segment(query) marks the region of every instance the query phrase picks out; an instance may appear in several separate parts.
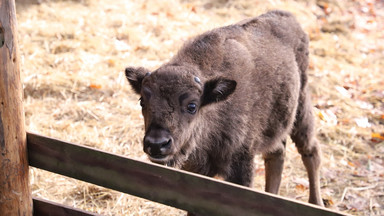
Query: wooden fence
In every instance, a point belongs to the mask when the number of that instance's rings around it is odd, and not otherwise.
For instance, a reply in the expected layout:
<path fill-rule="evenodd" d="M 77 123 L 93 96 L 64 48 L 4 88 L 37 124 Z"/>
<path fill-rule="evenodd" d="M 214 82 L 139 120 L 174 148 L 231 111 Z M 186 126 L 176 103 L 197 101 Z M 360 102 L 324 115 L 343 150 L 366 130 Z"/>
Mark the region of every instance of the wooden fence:
<path fill-rule="evenodd" d="M 150 163 L 142 162 L 82 146 L 28 133 L 27 138 L 30 165 L 36 167 L 108 188 L 137 196 L 182 209 L 206 215 L 293 215 L 339 215 L 341 214 L 312 205 L 261 192 L 257 192 L 249 188 L 219 181 L 199 175 Z"/>
<path fill-rule="evenodd" d="M 35 167 L 140 197 L 199 214 L 206 215 L 281 215 L 294 216 L 299 215 L 320 216 L 343 215 L 343 214 L 313 205 L 253 190 L 248 188 L 159 165 L 143 162 L 82 146 L 30 133 L 26 133 L 24 129 L 24 118 L 19 68 L 15 11 L 15 0 L 0 0 L 0 161 L 0 215 L 56 215 L 60 216 L 73 215 L 77 216 L 98 215 L 36 198 L 32 199 L 29 187 L 28 170 L 29 165 Z"/>

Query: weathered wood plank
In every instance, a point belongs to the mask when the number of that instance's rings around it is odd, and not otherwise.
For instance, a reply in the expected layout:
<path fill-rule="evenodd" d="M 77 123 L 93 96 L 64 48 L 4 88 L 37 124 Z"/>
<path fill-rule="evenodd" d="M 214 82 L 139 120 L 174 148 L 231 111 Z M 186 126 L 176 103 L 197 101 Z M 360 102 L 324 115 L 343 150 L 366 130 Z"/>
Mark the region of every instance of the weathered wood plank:
<path fill-rule="evenodd" d="M 205 215 L 283 215 L 288 216 L 305 215 L 309 216 L 344 215 L 312 205 L 261 192 L 257 192 L 248 188 L 190 173 L 150 163 L 142 162 L 81 146 L 33 134 L 27 133 L 27 139 L 30 165 L 39 168 L 123 192 L 189 211 Z"/>
<path fill-rule="evenodd" d="M 27 151 L 26 148 L 26 135 L 24 123 L 24 116 L 22 91 L 22 86 L 20 80 L 19 57 L 19 53 L 17 41 L 17 30 L 15 6 L 14 0 L 0 0 L 0 215 L 32 215 L 32 201 L 29 188 Z"/>
<path fill-rule="evenodd" d="M 99 216 L 99 214 L 91 213 L 63 205 L 49 201 L 34 197 L 33 200 L 33 215 L 36 216 Z"/>

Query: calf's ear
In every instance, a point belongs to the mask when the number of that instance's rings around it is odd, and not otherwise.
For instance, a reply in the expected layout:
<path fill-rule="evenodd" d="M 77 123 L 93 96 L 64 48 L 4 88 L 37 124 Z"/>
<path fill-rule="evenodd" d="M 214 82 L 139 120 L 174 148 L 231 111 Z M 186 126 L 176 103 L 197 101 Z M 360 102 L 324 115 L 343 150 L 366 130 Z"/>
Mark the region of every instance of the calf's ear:
<path fill-rule="evenodd" d="M 236 81 L 228 79 L 221 77 L 207 81 L 204 85 L 204 89 L 202 97 L 201 106 L 203 106 L 212 103 L 218 102 L 224 100 L 235 91 L 237 83 Z"/>
<path fill-rule="evenodd" d="M 142 81 L 146 75 L 147 74 L 149 73 L 149 70 L 142 67 L 137 68 L 133 67 L 128 67 L 125 69 L 125 73 L 126 77 L 134 91 L 138 94 L 140 94 L 141 90 Z"/>

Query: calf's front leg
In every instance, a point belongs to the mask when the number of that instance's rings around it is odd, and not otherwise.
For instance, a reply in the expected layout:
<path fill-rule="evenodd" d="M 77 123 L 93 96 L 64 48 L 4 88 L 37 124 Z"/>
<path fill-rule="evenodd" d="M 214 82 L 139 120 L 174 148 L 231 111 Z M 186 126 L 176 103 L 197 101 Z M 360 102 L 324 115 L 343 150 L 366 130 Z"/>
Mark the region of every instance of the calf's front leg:
<path fill-rule="evenodd" d="M 251 151 L 244 149 L 244 151 L 242 152 L 235 153 L 232 158 L 229 172 L 225 179 L 227 181 L 245 186 L 250 187 L 251 187 L 253 180 L 253 160 L 254 156 Z"/>
<path fill-rule="evenodd" d="M 268 192 L 276 194 L 279 192 L 279 187 L 280 187 L 282 171 L 283 171 L 285 152 L 285 145 L 286 141 L 283 141 L 282 144 L 279 149 L 274 152 L 270 153 L 264 153 L 263 155 L 265 166 L 265 183 L 266 181 L 265 191 Z"/>

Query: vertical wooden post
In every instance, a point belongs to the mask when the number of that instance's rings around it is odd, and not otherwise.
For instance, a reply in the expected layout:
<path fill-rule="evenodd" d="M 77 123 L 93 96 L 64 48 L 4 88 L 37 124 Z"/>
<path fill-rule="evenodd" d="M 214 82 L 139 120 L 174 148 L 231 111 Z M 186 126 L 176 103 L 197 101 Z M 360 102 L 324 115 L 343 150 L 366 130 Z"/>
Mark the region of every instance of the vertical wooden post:
<path fill-rule="evenodd" d="M 23 97 L 22 87 L 20 79 L 19 58 L 19 54 L 17 40 L 17 28 L 15 6 L 15 0 L 0 0 L 0 215 L 32 215 L 32 201 L 29 186 L 29 169 L 27 157 L 25 124 L 24 120 Z"/>

